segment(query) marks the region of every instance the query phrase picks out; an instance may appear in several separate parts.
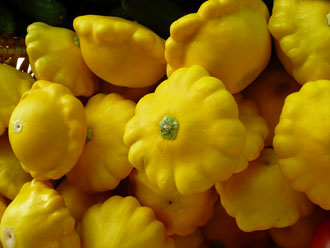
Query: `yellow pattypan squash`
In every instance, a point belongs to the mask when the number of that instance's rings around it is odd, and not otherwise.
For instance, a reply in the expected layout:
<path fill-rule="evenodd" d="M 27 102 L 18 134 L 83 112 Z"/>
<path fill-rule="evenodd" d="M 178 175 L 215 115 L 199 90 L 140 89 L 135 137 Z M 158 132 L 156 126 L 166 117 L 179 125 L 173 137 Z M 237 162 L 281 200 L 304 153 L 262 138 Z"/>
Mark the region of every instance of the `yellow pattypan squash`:
<path fill-rule="evenodd" d="M 269 248 L 269 236 L 268 231 L 262 231 L 244 232 L 238 228 L 235 219 L 227 214 L 225 210 L 220 203 L 220 201 L 217 201 L 215 207 L 215 212 L 212 218 L 202 229 L 206 242 L 211 245 L 211 247 L 239 248 Z"/>
<path fill-rule="evenodd" d="M 166 64 L 164 56 L 164 40 L 149 29 L 137 23 L 117 17 L 93 15 L 78 16 L 73 21 L 74 28 L 80 39 L 81 49 L 84 60 L 90 69 L 98 76 L 108 82 L 115 85 L 136 88 L 146 87 L 155 83 L 165 75 L 166 71 Z"/>
<path fill-rule="evenodd" d="M 28 26 L 25 42 L 26 42 L 26 49 L 31 67 L 34 74 L 37 79 L 50 81 L 61 84 L 69 88 L 75 96 L 90 96 L 95 92 L 98 86 L 98 79 L 89 69 L 86 65 L 83 59 L 79 45 L 79 40 L 74 31 L 64 28 L 51 26 L 41 22 L 36 22 Z"/>
<path fill-rule="evenodd" d="M 16 196 L 20 190 L 23 185 L 24 184 L 32 179 L 30 175 L 23 170 L 21 166 L 19 161 L 14 154 L 10 145 L 7 134 L 0 137 L 0 194 L 4 196 L 9 199 L 13 200 Z"/>
<path fill-rule="evenodd" d="M 174 248 L 174 244 L 172 240 L 166 236 L 164 225 L 155 218 L 154 212 L 149 207 L 141 207 L 137 199 L 131 196 L 124 197 L 118 196 L 112 196 L 102 204 L 103 203 L 96 204 L 89 208 L 82 219 L 81 232 L 82 248 L 157 248 Z"/>
<path fill-rule="evenodd" d="M 274 227 L 286 227 L 292 225 L 301 218 L 311 213 L 314 206 L 303 193 L 293 190 L 289 183 L 282 175 L 278 163 L 278 159 L 272 148 L 265 148 L 258 159 L 250 162 L 248 168 L 241 172 L 232 176 L 229 180 L 215 184 L 220 197 L 222 205 L 230 216 L 235 217 L 238 227 L 242 230 L 248 232 L 260 230 L 265 230 Z"/>
<path fill-rule="evenodd" d="M 301 84 L 322 79 L 330 80 L 330 34 L 329 30 L 330 22 L 330 1 L 324 0 L 275 0 L 271 18 L 269 20 L 269 29 L 274 38 L 276 47 L 277 54 L 287 71 Z"/>
<path fill-rule="evenodd" d="M 80 248 L 80 240 L 78 235 L 75 230 L 75 220 L 69 213 L 68 209 L 65 207 L 63 198 L 59 195 L 57 191 L 53 189 L 49 183 L 39 181 L 34 179 L 30 182 L 24 184 L 21 190 L 17 196 L 8 206 L 5 210 L 0 225 L 1 241 L 5 248 L 33 248 L 50 247 L 73 248 Z"/>
<path fill-rule="evenodd" d="M 204 243 L 204 237 L 202 232 L 200 228 L 198 228 L 192 234 L 184 236 L 175 235 L 169 236 L 173 239 L 175 246 L 175 248 L 206 248 L 205 244 Z"/>
<path fill-rule="evenodd" d="M 134 194 L 141 204 L 153 209 L 157 217 L 165 226 L 168 235 L 178 234 L 184 236 L 192 233 L 196 231 L 197 227 L 205 225 L 208 220 L 213 216 L 214 204 L 218 198 L 218 196 L 214 188 L 212 188 L 204 192 L 190 195 L 182 195 L 177 192 L 164 192 L 159 189 L 148 180 L 143 172 L 134 170 L 129 177 L 133 187 Z"/>
<path fill-rule="evenodd" d="M 305 83 L 298 92 L 290 94 L 286 99 L 281 113 L 280 120 L 275 130 L 274 144 L 274 149 L 279 158 L 279 165 L 284 176 L 291 184 L 293 188 L 299 191 L 305 192 L 312 202 L 327 210 L 330 210 L 330 152 L 329 148 L 330 132 L 330 111 L 329 107 L 330 103 L 330 80 L 319 80 Z"/>
<path fill-rule="evenodd" d="M 301 219 L 293 225 L 285 228 L 273 228 L 269 230 L 269 232 L 272 238 L 277 245 L 282 248 L 309 248 L 313 236 L 320 223 L 325 220 L 329 216 L 329 212 L 322 209 L 318 207 L 315 207 L 313 212 L 309 215 Z"/>
<path fill-rule="evenodd" d="M 18 104 L 11 115 L 9 126 L 9 139 L 13 150 L 15 154 L 20 161 L 23 169 L 30 173 L 34 178 L 42 180 L 57 179 L 61 177 L 71 170 L 76 163 L 83 149 L 87 132 L 86 117 L 84 107 L 80 101 L 72 95 L 71 91 L 63 85 L 42 80 L 39 80 L 33 84 L 31 89 L 23 94 Z"/>
<path fill-rule="evenodd" d="M 208 0 L 202 4 L 197 13 L 188 14 L 173 22 L 170 28 L 170 37 L 166 40 L 165 47 L 165 57 L 168 64 L 167 71 L 168 77 L 175 70 L 180 67 L 189 66 L 196 64 L 203 66 L 211 75 L 222 80 L 230 92 L 236 93 L 242 90 L 256 78 L 266 66 L 269 60 L 271 52 L 271 38 L 268 30 L 267 23 L 269 16 L 268 9 L 262 0 Z"/>
<path fill-rule="evenodd" d="M 0 62 L 0 135 L 2 135 L 5 131 L 8 126 L 10 116 L 13 110 L 19 101 L 20 98 L 23 93 L 31 88 L 32 84 L 36 80 L 27 73 L 19 71 L 13 67 L 8 65 L 2 64 Z"/>
<path fill-rule="evenodd" d="M 65 202 L 65 205 L 68 209 L 70 213 L 74 218 L 77 222 L 83 217 L 83 215 L 88 208 L 96 203 L 102 202 L 111 196 L 111 193 L 109 192 L 100 193 L 92 195 L 89 195 L 83 192 L 78 188 L 71 184 L 64 178 L 64 180 L 58 185 L 56 189 L 63 198 Z"/>
<path fill-rule="evenodd" d="M 265 141 L 265 146 L 272 147 L 273 143 L 274 131 L 277 124 L 278 124 L 285 98 L 290 94 L 299 90 L 301 85 L 296 82 L 286 71 L 281 65 L 280 62 L 273 59 L 264 72 L 251 84 L 242 92 L 245 97 L 254 100 L 257 105 L 260 115 L 265 118 L 269 131 L 269 133 Z"/>
<path fill-rule="evenodd" d="M 152 85 L 147 87 L 139 88 L 133 88 L 118 86 L 109 83 L 103 80 L 102 80 L 100 84 L 99 93 L 109 94 L 112 93 L 116 93 L 121 95 L 126 98 L 135 102 L 137 102 L 145 95 L 152 92 L 156 87 L 156 85 Z"/>
<path fill-rule="evenodd" d="M 67 175 L 69 181 L 80 188 L 87 193 L 100 192 L 110 190 L 116 188 L 120 181 L 128 176 L 133 167 L 128 160 L 128 149 L 123 142 L 124 129 L 126 124 L 134 115 L 135 107 L 135 103 L 122 97 L 114 92 L 108 95 L 99 93 L 89 99 L 85 108 L 87 120 L 88 133 L 86 143 L 83 151 L 76 165 Z"/>
<path fill-rule="evenodd" d="M 247 162 L 254 160 L 259 156 L 261 151 L 264 147 L 264 141 L 268 134 L 268 129 L 267 124 L 264 118 L 260 115 L 257 107 L 254 101 L 250 99 L 245 99 L 242 94 L 239 93 L 234 95 L 236 101 L 238 106 L 239 114 L 239 118 L 245 127 L 246 131 L 246 140 L 244 150 L 244 154 L 246 158 L 243 160 L 244 162 L 238 170 L 239 171 L 244 170 L 247 166 Z"/>
<path fill-rule="evenodd" d="M 175 71 L 168 79 L 164 81 L 156 88 L 155 92 L 144 96 L 137 104 L 134 117 L 127 123 L 124 135 L 124 142 L 129 148 L 129 160 L 134 167 L 145 172 L 148 179 L 164 191 L 177 191 L 183 194 L 192 194 L 205 191 L 213 186 L 218 181 L 228 179 L 238 168 L 242 160 L 246 131 L 238 116 L 238 108 L 233 96 L 226 90 L 224 84 L 218 79 L 210 76 L 205 69 L 200 66 L 196 65 L 188 68 L 181 68 Z"/>

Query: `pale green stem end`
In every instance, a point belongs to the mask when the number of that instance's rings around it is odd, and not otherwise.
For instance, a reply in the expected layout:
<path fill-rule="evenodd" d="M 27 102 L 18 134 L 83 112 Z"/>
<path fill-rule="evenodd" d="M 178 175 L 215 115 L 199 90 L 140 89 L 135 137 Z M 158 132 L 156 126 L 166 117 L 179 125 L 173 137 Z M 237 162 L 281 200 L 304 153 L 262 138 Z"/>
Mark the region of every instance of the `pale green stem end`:
<path fill-rule="evenodd" d="M 78 47 L 80 47 L 80 38 L 76 35 L 74 38 L 74 44 Z"/>
<path fill-rule="evenodd" d="M 176 138 L 178 132 L 179 126 L 179 125 L 178 121 L 174 118 L 170 116 L 166 115 L 167 116 L 164 116 L 162 120 L 159 122 L 160 132 L 163 138 L 166 139 L 172 140 Z"/>
<path fill-rule="evenodd" d="M 88 127 L 87 132 L 85 143 L 88 143 L 92 138 L 92 130 L 93 129 L 89 128 Z"/>

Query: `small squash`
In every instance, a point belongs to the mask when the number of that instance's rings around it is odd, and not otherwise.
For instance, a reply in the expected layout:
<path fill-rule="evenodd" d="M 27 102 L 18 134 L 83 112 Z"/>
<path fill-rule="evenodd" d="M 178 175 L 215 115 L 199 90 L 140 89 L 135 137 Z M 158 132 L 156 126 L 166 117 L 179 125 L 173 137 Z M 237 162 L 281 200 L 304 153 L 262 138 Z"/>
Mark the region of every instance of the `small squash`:
<path fill-rule="evenodd" d="M 134 167 L 145 172 L 148 179 L 164 191 L 177 191 L 183 194 L 191 194 L 203 192 L 211 188 L 217 181 L 226 180 L 238 169 L 245 158 L 243 154 L 246 135 L 245 127 L 239 119 L 238 108 L 234 98 L 219 79 L 209 76 L 208 72 L 201 66 L 196 65 L 191 67 L 179 68 L 168 79 L 164 81 L 156 88 L 155 92 L 144 96 L 137 104 L 135 114 L 126 125 L 124 136 L 124 142 L 129 148 L 128 159 Z"/>
<path fill-rule="evenodd" d="M 180 18 L 172 23 L 170 29 L 170 37 L 166 40 L 165 47 L 165 56 L 167 63 L 167 76 L 171 75 L 173 71 L 181 67 L 191 66 L 196 64 L 202 66 L 213 76 L 221 79 L 231 93 L 238 93 L 253 81 L 263 70 L 266 66 L 270 58 L 271 50 L 271 37 L 267 25 L 269 14 L 267 7 L 262 0 L 208 0 L 201 5 L 197 13 L 191 13 Z"/>
<path fill-rule="evenodd" d="M 282 174 L 294 189 L 305 193 L 311 201 L 326 210 L 330 210 L 330 196 L 328 193 L 330 190 L 330 133 L 327 131 L 330 130 L 330 117 L 329 113 L 330 99 L 330 80 L 319 80 L 306 83 L 301 87 L 299 91 L 291 94 L 286 99 L 281 114 L 279 122 L 275 130 L 275 135 L 273 143 L 275 151 L 279 159 L 279 164 Z"/>
<path fill-rule="evenodd" d="M 25 248 L 48 247 L 75 248 L 80 248 L 80 240 L 75 228 L 75 221 L 64 204 L 63 198 L 59 195 L 57 191 L 53 189 L 50 183 L 34 180 L 25 184 L 15 199 L 8 205 L 3 214 L 0 225 L 1 241 L 5 248 Z"/>
<path fill-rule="evenodd" d="M 42 80 L 37 80 L 31 89 L 23 94 L 18 104 L 15 108 L 11 116 L 9 124 L 9 137 L 10 143 L 15 154 L 21 163 L 23 169 L 39 180 L 58 179 L 63 176 L 72 169 L 78 160 L 84 146 L 87 130 L 86 117 L 84 107 L 80 101 L 76 98 L 68 88 L 60 84 Z"/>
<path fill-rule="evenodd" d="M 116 93 L 106 94 L 99 93 L 89 99 L 85 108 L 88 129 L 86 143 L 79 159 L 76 165 L 67 175 L 68 180 L 82 190 L 87 193 L 103 192 L 116 188 L 121 180 L 127 177 L 133 168 L 128 159 L 128 150 L 123 141 L 123 137 L 126 123 L 134 116 L 135 106 L 134 102 L 126 99 Z"/>
<path fill-rule="evenodd" d="M 330 34 L 329 30 L 330 26 L 330 1 L 324 0 L 275 0 L 272 15 L 268 22 L 269 29 L 273 37 L 277 54 L 285 68 L 297 82 L 302 85 L 308 82 L 324 79 L 330 80 Z"/>
<path fill-rule="evenodd" d="M 137 199 L 132 196 L 123 197 L 119 196 L 112 196 L 103 203 L 96 204 L 89 208 L 82 219 L 81 230 L 82 248 L 124 248 L 174 248 L 173 240 L 166 236 L 164 225 L 155 218 L 154 212 L 150 208 L 141 206 Z"/>
<path fill-rule="evenodd" d="M 220 196 L 221 204 L 229 215 L 235 218 L 237 224 L 240 229 L 246 232 L 265 230 L 275 227 L 280 228 L 287 227 L 294 224 L 301 218 L 308 215 L 313 211 L 314 205 L 309 200 L 304 193 L 294 190 L 289 183 L 283 176 L 280 170 L 277 156 L 273 149 L 269 148 L 265 148 L 262 152 L 259 158 L 249 163 L 248 168 L 241 172 L 234 175 L 226 181 L 217 183 L 216 188 Z"/>
<path fill-rule="evenodd" d="M 69 88 L 75 96 L 89 96 L 96 92 L 98 85 L 98 79 L 89 69 L 86 65 L 83 59 L 80 48 L 79 39 L 74 31 L 65 28 L 55 27 L 41 22 L 37 22 L 29 25 L 27 29 L 27 34 L 25 39 L 26 43 L 26 49 L 33 73 L 38 80 L 46 80 L 61 84 Z"/>
<path fill-rule="evenodd" d="M 135 22 L 118 17 L 94 15 L 86 15 L 84 16 L 79 16 L 74 19 L 73 26 L 79 37 L 81 49 L 84 60 L 88 66 L 97 76 L 114 85 L 135 88 L 140 88 L 149 86 L 155 83 L 165 75 L 166 68 L 166 64 L 164 56 L 164 40 L 149 29 Z"/>

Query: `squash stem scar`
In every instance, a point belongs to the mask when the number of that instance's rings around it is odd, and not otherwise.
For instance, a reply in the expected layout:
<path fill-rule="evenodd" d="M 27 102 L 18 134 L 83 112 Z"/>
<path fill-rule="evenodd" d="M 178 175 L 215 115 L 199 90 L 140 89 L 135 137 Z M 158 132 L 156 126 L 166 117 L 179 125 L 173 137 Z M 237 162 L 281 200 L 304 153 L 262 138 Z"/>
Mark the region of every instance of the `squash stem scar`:
<path fill-rule="evenodd" d="M 15 120 L 13 124 L 14 130 L 14 132 L 17 133 L 21 132 L 21 131 L 23 127 L 23 125 L 21 121 L 20 120 L 16 120 L 16 122 Z"/>
<path fill-rule="evenodd" d="M 16 237 L 14 231 L 11 227 L 6 227 L 3 232 L 2 235 L 3 235 L 2 238 L 4 242 L 5 247 L 10 248 L 15 248 L 16 244 Z"/>

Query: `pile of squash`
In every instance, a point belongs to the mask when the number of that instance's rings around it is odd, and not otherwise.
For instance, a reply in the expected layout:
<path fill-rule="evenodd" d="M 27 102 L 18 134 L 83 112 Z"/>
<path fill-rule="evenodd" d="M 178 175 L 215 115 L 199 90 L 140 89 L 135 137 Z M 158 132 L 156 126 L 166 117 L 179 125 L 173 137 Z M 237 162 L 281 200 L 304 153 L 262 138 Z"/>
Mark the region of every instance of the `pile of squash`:
<path fill-rule="evenodd" d="M 322 247 L 318 233 L 319 224 L 327 220 L 330 214 L 330 81 L 330 2 L 319 0 L 273 0 L 266 3 L 260 0 L 211 0 L 203 1 L 145 0 L 99 1 L 98 8 L 73 9 L 72 5 L 93 6 L 88 0 L 76 2 L 53 0 L 15 1 L 0 8 L 0 12 L 14 9 L 32 20 L 27 26 L 24 36 L 30 71 L 26 72 L 5 64 L 0 65 L 0 247 L 11 248 L 53 247 L 66 248 L 159 248 Z M 15 19 L 15 18 L 0 19 L 0 30 L 6 37 L 17 34 Z M 326 235 L 330 241 L 330 229 Z"/>

